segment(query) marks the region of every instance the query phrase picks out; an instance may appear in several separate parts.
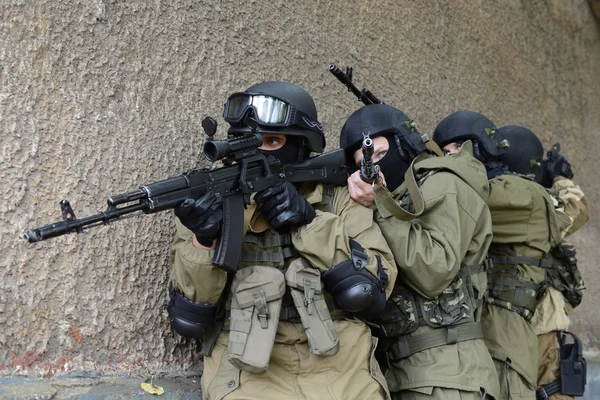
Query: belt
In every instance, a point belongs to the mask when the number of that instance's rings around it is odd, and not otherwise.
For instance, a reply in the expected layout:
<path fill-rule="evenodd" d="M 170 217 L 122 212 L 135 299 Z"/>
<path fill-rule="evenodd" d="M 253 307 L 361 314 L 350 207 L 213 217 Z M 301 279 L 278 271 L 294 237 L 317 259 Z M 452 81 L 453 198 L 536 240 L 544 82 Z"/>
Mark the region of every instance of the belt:
<path fill-rule="evenodd" d="M 483 339 L 483 330 L 481 322 L 472 322 L 459 325 L 436 329 L 430 332 L 414 336 L 408 336 L 406 335 L 398 337 L 390 347 L 390 360 L 396 362 L 418 352 L 432 348 L 468 340 Z"/>

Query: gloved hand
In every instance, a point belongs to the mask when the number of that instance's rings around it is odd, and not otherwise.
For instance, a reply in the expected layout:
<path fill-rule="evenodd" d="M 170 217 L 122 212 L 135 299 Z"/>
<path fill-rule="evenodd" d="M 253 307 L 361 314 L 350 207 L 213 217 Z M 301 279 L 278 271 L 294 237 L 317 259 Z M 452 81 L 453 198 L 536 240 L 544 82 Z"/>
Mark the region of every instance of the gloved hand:
<path fill-rule="evenodd" d="M 218 235 L 222 224 L 223 216 L 222 204 L 223 200 L 221 196 L 211 191 L 196 200 L 189 198 L 184 201 L 175 211 L 175 215 L 179 218 L 182 224 L 194 233 L 199 243 L 209 248 Z"/>
<path fill-rule="evenodd" d="M 290 230 L 311 223 L 316 214 L 314 209 L 310 203 L 300 195 L 295 187 L 292 183 L 286 181 L 275 185 L 257 194 L 255 197 L 256 204 L 262 204 L 261 211 L 274 229 L 281 233 L 286 233 Z"/>
<path fill-rule="evenodd" d="M 560 155 L 554 159 L 550 160 L 544 160 L 544 176 L 542 185 L 547 188 L 551 188 L 555 177 L 561 176 L 568 179 L 572 179 L 574 175 L 570 164 L 565 156 Z"/>

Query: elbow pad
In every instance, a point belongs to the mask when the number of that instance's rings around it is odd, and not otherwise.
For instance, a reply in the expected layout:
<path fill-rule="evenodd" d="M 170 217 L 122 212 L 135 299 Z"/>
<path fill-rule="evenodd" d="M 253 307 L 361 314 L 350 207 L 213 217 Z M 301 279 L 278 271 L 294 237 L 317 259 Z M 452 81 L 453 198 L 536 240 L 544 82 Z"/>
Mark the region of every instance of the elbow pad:
<path fill-rule="evenodd" d="M 191 338 L 202 338 L 204 334 L 212 330 L 215 324 L 217 305 L 213 304 L 195 302 L 186 298 L 180 293 L 176 291 L 171 287 L 170 290 L 170 300 L 167 306 L 167 311 L 169 315 L 172 327 L 175 332 L 184 337 Z"/>
<path fill-rule="evenodd" d="M 323 285 L 342 309 L 355 314 L 361 319 L 372 320 L 378 317 L 384 310 L 386 301 L 385 289 L 387 285 L 388 277 L 382 266 L 380 257 L 376 256 L 378 263 L 378 277 L 373 276 L 366 268 L 368 256 L 357 242 L 350 240 L 350 244 L 352 251 L 352 259 L 343 261 L 325 272 L 322 276 Z"/>

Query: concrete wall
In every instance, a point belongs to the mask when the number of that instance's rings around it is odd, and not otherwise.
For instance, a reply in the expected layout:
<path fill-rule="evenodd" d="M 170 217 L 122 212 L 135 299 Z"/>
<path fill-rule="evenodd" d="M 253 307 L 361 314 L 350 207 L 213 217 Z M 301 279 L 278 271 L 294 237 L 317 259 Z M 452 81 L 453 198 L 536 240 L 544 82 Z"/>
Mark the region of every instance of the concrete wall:
<path fill-rule="evenodd" d="M 398 107 L 417 120 L 422 132 L 431 132 L 439 120 L 456 109 L 474 109 L 487 115 L 499 125 L 520 123 L 539 133 L 546 147 L 560 140 L 593 207 L 593 219 L 575 238 L 588 288 L 587 296 L 574 315 L 574 330 L 580 333 L 591 352 L 600 349 L 598 249 L 600 238 L 598 132 L 600 125 L 600 28 L 589 3 L 584 0 L 460 0 L 410 1 L 406 0 L 344 1 L 244 1 L 0 0 L 0 374 L 28 374 L 48 377 L 71 370 L 154 372 L 184 368 L 198 358 L 195 345 L 175 339 L 163 310 L 169 273 L 169 248 L 174 228 L 172 212 L 130 219 L 83 233 L 29 245 L 20 238 L 25 230 L 61 219 L 57 202 L 68 198 L 80 217 L 104 210 L 106 197 L 177 174 L 198 164 L 203 140 L 200 122 L 206 114 L 220 118 L 227 95 L 263 80 L 291 80 L 314 94 L 322 121 L 329 130 L 329 149 L 334 147 L 345 117 L 360 105 L 326 70 L 330 62 L 354 66 L 357 85 L 366 85 L 383 100 Z"/>

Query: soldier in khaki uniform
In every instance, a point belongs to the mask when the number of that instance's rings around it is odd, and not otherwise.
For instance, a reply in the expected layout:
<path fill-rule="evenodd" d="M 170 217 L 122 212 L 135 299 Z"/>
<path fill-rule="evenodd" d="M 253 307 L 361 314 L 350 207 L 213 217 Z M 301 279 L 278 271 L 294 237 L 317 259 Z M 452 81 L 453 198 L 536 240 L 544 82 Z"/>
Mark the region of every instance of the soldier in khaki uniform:
<path fill-rule="evenodd" d="M 174 330 L 187 337 L 204 337 L 204 371 L 201 382 L 203 397 L 208 400 L 231 399 L 388 399 L 390 394 L 374 355 L 377 342 L 366 323 L 356 317 L 367 319 L 375 317 L 382 312 L 395 280 L 397 271 L 390 251 L 373 219 L 373 211 L 351 201 L 347 188 L 307 183 L 298 188 L 286 182 L 256 194 L 245 215 L 246 232 L 237 274 L 229 275 L 211 263 L 222 220 L 221 200 L 210 195 L 184 203 L 177 211 L 177 233 L 172 250 L 173 265 L 171 299 L 168 309 Z M 323 150 L 325 140 L 312 97 L 298 85 L 282 82 L 264 82 L 229 97 L 223 116 L 230 125 L 229 134 L 261 133 L 263 140 L 262 153 L 278 158 L 284 165 L 294 163 Z"/>
<path fill-rule="evenodd" d="M 377 221 L 394 255 L 400 274 L 385 310 L 378 322 L 382 344 L 380 361 L 394 399 L 477 399 L 499 396 L 498 377 L 491 357 L 484 343 L 481 322 L 481 310 L 487 283 L 485 257 L 492 238 L 491 216 L 487 206 L 488 186 L 484 168 L 471 154 L 471 148 L 467 144 L 455 157 L 437 157 L 429 151 L 409 118 L 399 110 L 384 104 L 364 106 L 350 116 L 342 129 L 340 142 L 348 157 L 359 167 L 364 159 L 360 147 L 366 134 L 374 141 L 373 160 L 380 169 L 382 179 L 372 186 L 361 179 L 359 170 L 349 178 L 349 189 L 353 198 L 364 205 L 375 204 Z"/>
<path fill-rule="evenodd" d="M 485 340 L 496 365 L 501 385 L 501 399 L 535 399 L 537 386 L 538 342 L 536 334 L 530 323 L 537 306 L 537 292 L 545 278 L 545 267 L 551 264 L 549 253 L 562 239 L 562 232 L 568 228 L 571 222 L 567 215 L 555 209 L 553 199 L 542 186 L 527 178 L 509 173 L 501 158 L 508 143 L 499 139 L 494 124 L 483 115 L 469 111 L 459 111 L 448 116 L 439 123 L 432 138 L 449 153 L 454 152 L 466 140 L 473 140 L 475 144 L 475 156 L 484 163 L 488 173 L 490 192 L 487 202 L 491 212 L 493 227 L 493 238 L 489 253 L 494 264 L 488 275 L 488 296 L 482 319 L 484 326 Z"/>
<path fill-rule="evenodd" d="M 552 256 L 556 262 L 546 269 L 546 277 L 537 295 L 539 299 L 531 325 L 538 338 L 538 369 L 537 396 L 538 400 L 553 399 L 574 399 L 575 397 L 561 393 L 560 349 L 559 340 L 564 340 L 570 323 L 568 315 L 581 301 L 584 288 L 582 277 L 577 268 L 575 248 L 568 243 L 563 241 L 552 250 Z M 529 129 L 518 126 L 504 126 L 497 131 L 500 140 L 506 140 L 513 145 L 508 148 L 502 158 L 511 172 L 532 176 L 535 181 L 545 186 L 556 199 L 557 206 L 567 214 L 573 222 L 563 235 L 567 236 L 578 230 L 589 218 L 589 204 L 582 190 L 570 180 L 560 174 L 572 175 L 570 165 L 564 156 L 558 155 L 555 160 L 543 160 L 544 150 L 538 137 Z M 563 360 L 569 356 L 563 347 Z M 571 381 L 573 377 L 566 376 L 562 378 Z"/>

